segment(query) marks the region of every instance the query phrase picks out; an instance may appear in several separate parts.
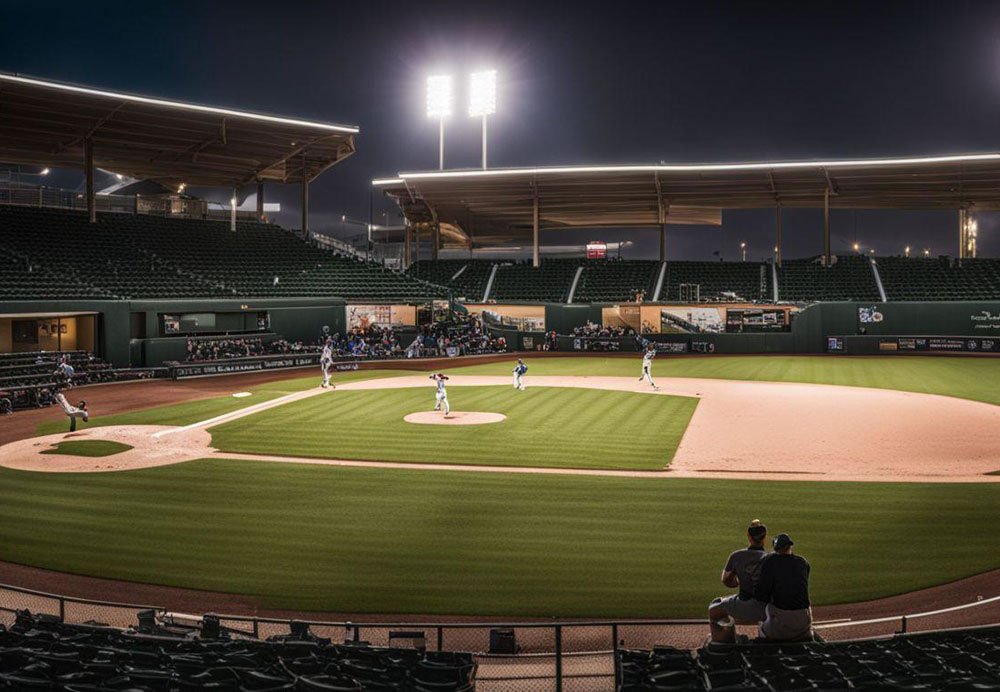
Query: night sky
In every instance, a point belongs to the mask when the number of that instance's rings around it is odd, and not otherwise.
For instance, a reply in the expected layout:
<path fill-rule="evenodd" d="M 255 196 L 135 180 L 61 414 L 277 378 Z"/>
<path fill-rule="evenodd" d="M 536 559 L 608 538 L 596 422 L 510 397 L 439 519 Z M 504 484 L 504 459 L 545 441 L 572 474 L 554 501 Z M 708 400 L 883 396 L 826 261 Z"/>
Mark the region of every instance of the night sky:
<path fill-rule="evenodd" d="M 788 2 L 404 2 L 35 2 L 0 2 L 0 66 L 2 70 L 182 100 L 359 125 L 358 153 L 320 178 L 311 191 L 312 228 L 339 234 L 341 214 L 367 219 L 369 182 L 375 176 L 437 167 L 437 126 L 424 113 L 424 79 L 430 73 L 451 73 L 462 90 L 471 71 L 491 66 L 499 71 L 498 112 L 490 121 L 490 167 L 595 163 L 691 163 L 1000 151 L 1000 3 Z M 955 213 L 833 212 L 833 251 L 846 252 L 854 240 L 883 254 L 899 254 L 906 244 L 938 254 L 955 254 Z M 771 254 L 774 212 L 726 212 L 723 227 L 670 227 L 667 248 L 672 259 L 737 258 L 739 242 L 746 239 L 753 260 Z M 480 121 L 465 117 L 462 91 L 446 131 L 446 167 L 478 166 Z M 785 257 L 819 254 L 822 241 L 821 210 L 792 210 L 785 213 Z M 629 257 L 654 257 L 659 247 L 656 230 L 543 232 L 543 242 L 633 239 Z M 1000 256 L 1000 217 L 980 214 L 980 256 Z M 282 223 L 298 226 L 298 188 L 270 186 L 269 198 L 283 203 Z M 379 200 L 376 214 L 395 208 Z"/>

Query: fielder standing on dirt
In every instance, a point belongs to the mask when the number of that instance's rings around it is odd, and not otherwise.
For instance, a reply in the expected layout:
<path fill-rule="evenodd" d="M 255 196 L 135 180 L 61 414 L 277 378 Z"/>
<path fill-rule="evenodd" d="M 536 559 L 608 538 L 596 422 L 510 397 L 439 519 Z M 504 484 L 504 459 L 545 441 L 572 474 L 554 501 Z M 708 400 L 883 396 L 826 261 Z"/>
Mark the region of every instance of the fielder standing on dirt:
<path fill-rule="evenodd" d="M 655 345 L 651 342 L 647 347 L 642 359 L 642 373 L 638 381 L 647 380 L 654 390 L 658 390 L 651 376 L 651 363 L 656 354 Z"/>
<path fill-rule="evenodd" d="M 323 382 L 321 387 L 328 388 L 332 386 L 330 380 L 330 373 L 333 363 L 332 339 L 327 336 L 322 351 L 320 361 L 321 368 L 323 375 Z"/>
<path fill-rule="evenodd" d="M 513 370 L 513 385 L 515 389 L 524 390 L 523 377 L 527 370 L 527 366 L 522 359 L 518 359 L 517 364 Z"/>

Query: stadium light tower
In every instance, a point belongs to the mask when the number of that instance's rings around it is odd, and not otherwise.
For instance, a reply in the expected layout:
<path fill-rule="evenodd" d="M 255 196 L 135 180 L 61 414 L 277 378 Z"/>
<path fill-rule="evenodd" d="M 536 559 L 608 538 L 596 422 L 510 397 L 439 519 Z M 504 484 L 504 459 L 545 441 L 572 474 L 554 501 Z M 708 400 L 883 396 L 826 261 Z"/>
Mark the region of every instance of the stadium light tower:
<path fill-rule="evenodd" d="M 746 243 L 747 242 L 743 241 L 740 243 L 740 247 L 742 256 L 742 261 L 745 262 L 746 260 Z"/>
<path fill-rule="evenodd" d="M 487 118 L 496 111 L 496 70 L 486 70 L 470 74 L 469 117 L 482 117 L 482 169 L 487 169 Z"/>
<path fill-rule="evenodd" d="M 433 75 L 427 77 L 426 86 L 426 97 L 427 117 L 439 119 L 439 170 L 444 170 L 444 120 L 451 116 L 453 99 L 452 80 L 451 75 Z"/>

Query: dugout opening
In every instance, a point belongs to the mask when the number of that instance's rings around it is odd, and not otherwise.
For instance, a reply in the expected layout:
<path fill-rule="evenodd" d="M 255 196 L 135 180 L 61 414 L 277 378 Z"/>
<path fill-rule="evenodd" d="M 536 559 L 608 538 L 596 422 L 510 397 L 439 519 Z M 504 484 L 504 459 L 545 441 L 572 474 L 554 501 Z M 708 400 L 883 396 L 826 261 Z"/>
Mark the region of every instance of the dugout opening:
<path fill-rule="evenodd" d="M 10 353 L 48 351 L 67 351 L 80 350 L 94 352 L 97 341 L 97 312 L 70 312 L 68 313 L 34 313 L 0 314 L 0 353 Z"/>

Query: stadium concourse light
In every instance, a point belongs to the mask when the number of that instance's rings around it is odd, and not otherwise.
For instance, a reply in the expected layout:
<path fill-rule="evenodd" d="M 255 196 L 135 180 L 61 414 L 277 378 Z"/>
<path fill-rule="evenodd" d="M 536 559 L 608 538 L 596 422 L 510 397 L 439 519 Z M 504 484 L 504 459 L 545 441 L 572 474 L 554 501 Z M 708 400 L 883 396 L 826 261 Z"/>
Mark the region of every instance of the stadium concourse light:
<path fill-rule="evenodd" d="M 740 247 L 742 256 L 742 261 L 745 262 L 746 260 L 746 242 L 744 241 L 740 243 Z"/>
<path fill-rule="evenodd" d="M 487 117 L 496 112 L 496 81 L 497 75 L 496 70 L 486 70 L 470 74 L 469 111 L 470 117 L 482 117 L 482 168 L 487 170 Z"/>
<path fill-rule="evenodd" d="M 453 100 L 452 79 L 450 75 L 433 75 L 426 78 L 426 97 L 427 117 L 439 119 L 439 171 L 444 169 L 443 163 L 444 149 L 443 141 L 444 137 L 444 120 L 452 115 L 452 104 Z"/>
<path fill-rule="evenodd" d="M 908 258 L 910 257 L 911 250 L 911 246 L 905 246 L 904 251 L 904 256 Z"/>
<path fill-rule="evenodd" d="M 930 255 L 930 251 L 929 248 L 925 248 L 923 252 L 924 256 L 928 256 Z"/>
<path fill-rule="evenodd" d="M 43 176 L 47 176 L 50 172 L 50 170 L 47 166 L 40 171 L 39 175 Z"/>

